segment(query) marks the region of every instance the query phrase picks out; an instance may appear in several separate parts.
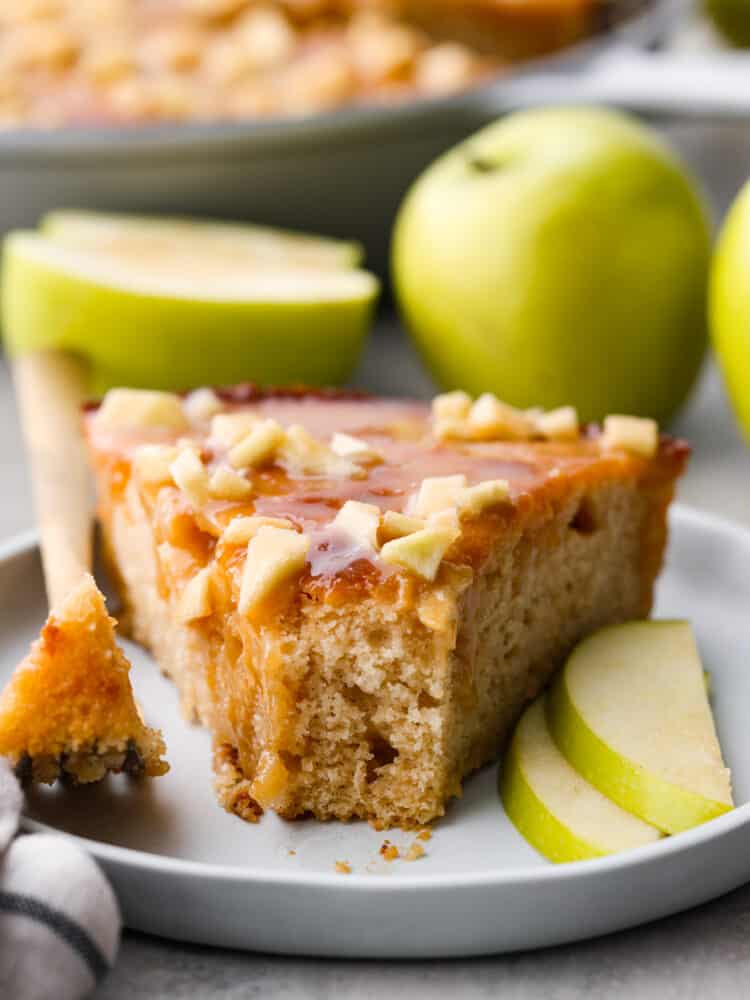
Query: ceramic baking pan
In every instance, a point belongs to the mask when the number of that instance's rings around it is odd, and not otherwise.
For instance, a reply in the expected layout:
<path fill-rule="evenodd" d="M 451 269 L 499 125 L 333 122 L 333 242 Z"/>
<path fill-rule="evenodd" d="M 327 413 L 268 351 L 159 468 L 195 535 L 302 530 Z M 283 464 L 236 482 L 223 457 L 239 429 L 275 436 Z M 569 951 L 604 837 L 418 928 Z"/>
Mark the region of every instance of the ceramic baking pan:
<path fill-rule="evenodd" d="M 410 181 L 438 153 L 506 109 L 525 103 L 524 88 L 532 87 L 528 100 L 554 99 L 560 74 L 575 82 L 593 58 L 622 45 L 638 49 L 657 41 L 674 21 L 679 0 L 612 0 L 602 30 L 596 37 L 552 57 L 525 64 L 522 70 L 450 99 L 410 101 L 394 107 L 359 107 L 299 118 L 208 124 L 165 124 L 119 128 L 66 127 L 46 130 L 16 129 L 0 132 L 0 230 L 33 225 L 44 211 L 61 206 L 130 211 L 174 212 L 268 222 L 364 240 L 374 267 L 383 268 L 390 223 L 399 200 Z M 548 90 L 544 93 L 533 83 L 538 78 Z"/>

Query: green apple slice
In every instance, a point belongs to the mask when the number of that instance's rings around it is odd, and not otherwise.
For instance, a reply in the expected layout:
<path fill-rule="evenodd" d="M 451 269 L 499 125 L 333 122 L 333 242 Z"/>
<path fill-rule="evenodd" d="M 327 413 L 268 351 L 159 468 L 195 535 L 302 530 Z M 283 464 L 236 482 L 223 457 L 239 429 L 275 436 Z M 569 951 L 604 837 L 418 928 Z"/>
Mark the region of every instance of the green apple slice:
<path fill-rule="evenodd" d="M 702 667 L 690 625 L 680 621 L 642 621 L 606 628 L 585 640 L 574 650 L 549 694 L 547 712 L 549 728 L 557 747 L 582 777 L 623 808 L 669 834 L 685 830 L 729 811 L 733 807 L 729 773 L 723 762 L 707 694 Z"/>
<path fill-rule="evenodd" d="M 516 729 L 501 774 L 501 795 L 507 815 L 529 843 L 552 862 L 563 862 L 595 858 L 651 843 L 662 837 L 660 831 L 617 806 L 581 777 L 559 752 L 548 732 L 545 716 L 545 698 L 541 697 L 527 708 Z"/>
<path fill-rule="evenodd" d="M 3 268 L 3 329 L 11 352 L 54 347 L 81 354 L 90 364 L 90 392 L 98 394 L 117 384 L 172 390 L 249 380 L 264 384 L 304 383 L 314 385 L 339 384 L 349 376 L 361 353 L 378 293 L 378 282 L 370 273 L 353 267 L 357 246 L 262 229 L 198 223 L 58 215 L 46 223 L 49 233 L 15 232 L 5 240 Z"/>

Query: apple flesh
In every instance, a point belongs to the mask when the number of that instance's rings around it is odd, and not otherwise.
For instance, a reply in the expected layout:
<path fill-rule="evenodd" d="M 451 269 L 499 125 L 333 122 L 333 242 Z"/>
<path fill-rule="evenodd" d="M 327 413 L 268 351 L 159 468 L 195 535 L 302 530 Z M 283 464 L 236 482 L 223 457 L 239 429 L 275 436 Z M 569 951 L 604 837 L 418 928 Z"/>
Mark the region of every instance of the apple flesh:
<path fill-rule="evenodd" d="M 373 276 L 352 266 L 358 252 L 356 246 L 249 227 L 110 217 L 52 216 L 42 233 L 15 232 L 5 240 L 2 299 L 3 329 L 10 352 L 50 348 L 75 352 L 89 362 L 91 393 L 99 395 L 115 384 L 169 390 L 249 380 L 265 384 L 305 383 L 317 386 L 344 382 L 358 361 L 371 321 L 379 284 Z"/>
<path fill-rule="evenodd" d="M 59 210 L 47 214 L 41 221 L 40 230 L 57 243 L 75 249 L 90 249 L 147 266 L 156 266 L 159 270 L 200 267 L 202 273 L 237 271 L 242 268 L 339 270 L 358 267 L 363 261 L 363 247 L 356 242 L 336 240 L 293 231 L 250 224 L 199 220 L 183 217 L 158 217 L 101 213 L 90 211 Z"/>
<path fill-rule="evenodd" d="M 750 444 L 750 182 L 748 182 L 737 197 L 727 217 L 718 240 L 711 273 L 709 310 L 712 340 L 738 421 L 746 439 Z"/>
<path fill-rule="evenodd" d="M 545 699 L 543 695 L 528 707 L 518 724 L 501 771 L 501 796 L 507 815 L 528 842 L 552 862 L 564 862 L 589 859 L 615 853 L 654 842 L 662 836 L 659 830 L 626 812 L 603 795 L 577 773 L 560 753 L 548 732 L 545 715 Z"/>
<path fill-rule="evenodd" d="M 703 669 L 689 623 L 677 621 L 643 621 L 605 628 L 582 642 L 573 652 L 548 694 L 547 723 L 558 749 L 581 776 L 620 807 L 665 832 L 676 834 L 729 811 L 733 807 L 729 772 L 724 765 L 705 686 Z"/>
<path fill-rule="evenodd" d="M 462 388 L 474 396 L 488 390 L 517 407 L 576 405 L 582 420 L 599 420 L 610 412 L 638 414 L 665 421 L 679 408 L 695 381 L 706 347 L 705 305 L 710 243 L 707 214 L 694 182 L 672 152 L 651 131 L 624 116 L 606 110 L 562 108 L 519 112 L 492 124 L 439 158 L 414 184 L 402 204 L 394 231 L 392 265 L 397 300 L 414 340 L 436 381 L 445 388 Z"/>

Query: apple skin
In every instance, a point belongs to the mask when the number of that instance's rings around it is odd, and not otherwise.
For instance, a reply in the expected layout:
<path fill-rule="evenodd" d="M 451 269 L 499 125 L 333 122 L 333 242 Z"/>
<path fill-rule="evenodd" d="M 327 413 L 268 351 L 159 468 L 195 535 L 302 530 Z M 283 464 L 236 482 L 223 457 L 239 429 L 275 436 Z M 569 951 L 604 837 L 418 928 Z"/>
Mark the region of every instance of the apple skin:
<path fill-rule="evenodd" d="M 461 388 L 475 395 L 488 390 L 517 407 L 576 405 L 583 420 L 598 420 L 610 412 L 634 413 L 665 421 L 678 409 L 693 385 L 706 350 L 706 290 L 710 251 L 709 223 L 703 202 L 685 168 L 651 131 L 615 112 L 583 108 L 522 111 L 493 123 L 438 159 L 412 186 L 399 212 L 392 247 L 392 268 L 397 299 L 414 340 L 436 381 L 444 388 Z"/>
<path fill-rule="evenodd" d="M 747 182 L 737 197 L 721 230 L 711 271 L 709 312 L 712 341 L 738 421 L 746 439 L 750 444 L 750 182 Z"/>
<path fill-rule="evenodd" d="M 6 238 L 3 257 L 2 312 L 6 344 L 11 354 L 34 349 L 64 349 L 78 354 L 89 363 L 89 393 L 99 396 L 115 385 L 175 390 L 249 380 L 266 385 L 290 384 L 325 385 L 344 383 L 358 362 L 370 326 L 378 290 L 377 280 L 371 279 L 369 293 L 348 300 L 313 302 L 217 301 L 144 294 L 79 278 L 19 253 L 25 233 L 17 233 Z"/>
<path fill-rule="evenodd" d="M 715 25 L 726 39 L 734 45 L 740 47 L 750 47 L 750 6 L 746 0 L 704 0 L 704 9 Z"/>

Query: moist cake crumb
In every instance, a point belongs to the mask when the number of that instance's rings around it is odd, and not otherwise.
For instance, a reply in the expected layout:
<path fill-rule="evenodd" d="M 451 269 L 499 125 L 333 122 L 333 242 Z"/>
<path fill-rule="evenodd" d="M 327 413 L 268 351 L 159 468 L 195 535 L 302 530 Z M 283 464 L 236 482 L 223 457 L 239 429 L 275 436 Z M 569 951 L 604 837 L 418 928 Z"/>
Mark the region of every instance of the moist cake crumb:
<path fill-rule="evenodd" d="M 400 855 L 399 849 L 389 841 L 385 840 L 382 844 L 379 851 L 381 855 L 388 863 L 398 859 Z"/>

